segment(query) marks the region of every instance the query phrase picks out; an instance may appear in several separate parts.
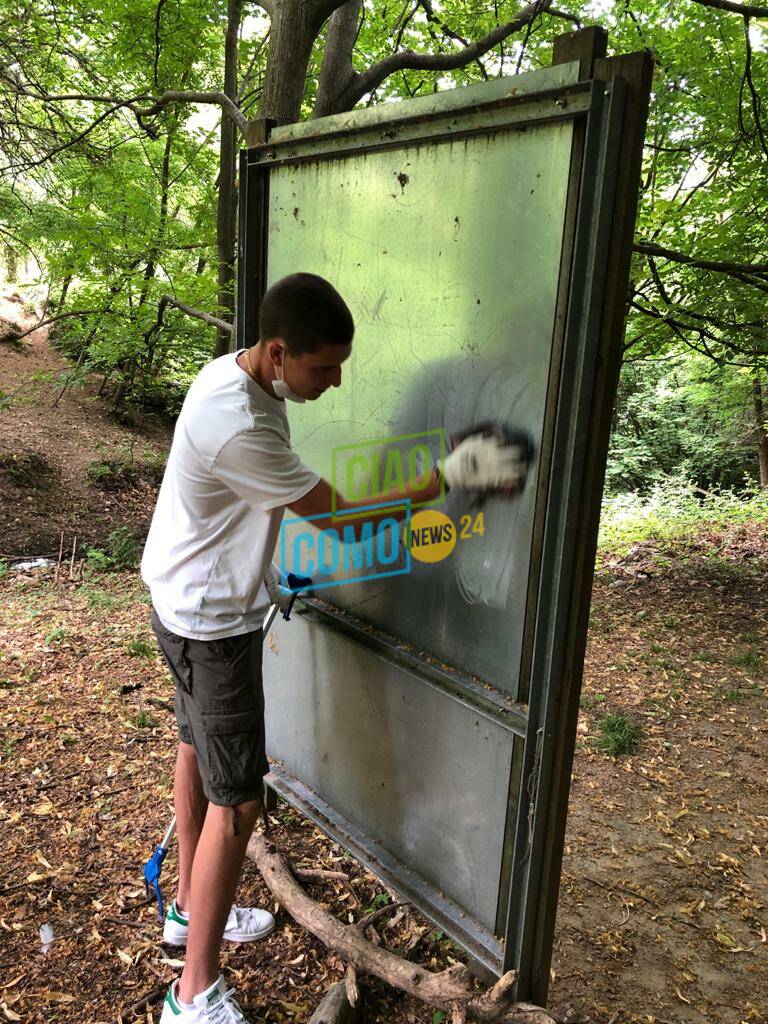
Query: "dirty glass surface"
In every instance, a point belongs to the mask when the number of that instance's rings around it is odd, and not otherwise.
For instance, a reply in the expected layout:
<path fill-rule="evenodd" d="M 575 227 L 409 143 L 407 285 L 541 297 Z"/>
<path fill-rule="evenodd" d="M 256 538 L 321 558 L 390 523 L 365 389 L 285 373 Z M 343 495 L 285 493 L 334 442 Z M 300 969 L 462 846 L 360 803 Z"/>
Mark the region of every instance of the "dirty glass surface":
<path fill-rule="evenodd" d="M 376 458 L 395 448 L 420 467 L 439 455 L 445 439 L 477 422 L 493 420 L 528 432 L 538 454 L 550 366 L 573 129 L 571 122 L 556 123 L 278 166 L 269 174 L 268 283 L 302 269 L 328 278 L 347 300 L 357 323 L 353 354 L 344 367 L 342 385 L 314 402 L 288 406 L 294 449 L 350 497 L 361 497 L 387 482 L 387 464 Z M 494 716 L 361 644 L 297 614 L 289 625 L 279 621 L 264 650 L 269 756 L 370 837 L 372 851 L 383 849 L 416 875 L 491 936 L 495 928 L 506 830 L 516 811 L 508 803 L 515 734 Z M 480 507 L 452 491 L 438 507 L 456 524 L 457 542 L 448 557 L 430 564 L 408 557 L 404 542 L 389 575 L 357 582 L 342 570 L 333 575 L 344 584 L 318 591 L 318 597 L 389 636 L 405 650 L 516 696 L 533 528 L 536 459 L 528 488 L 515 500 L 491 499 Z M 287 523 L 283 551 L 289 564 L 293 541 L 306 525 Z"/>
<path fill-rule="evenodd" d="M 294 446 L 305 461 L 345 490 L 375 485 L 377 440 L 424 433 L 419 458 L 426 464 L 424 445 L 437 457 L 442 431 L 447 437 L 479 421 L 494 420 L 529 432 L 537 451 L 541 436 L 553 330 L 573 124 L 561 123 L 280 167 L 269 174 L 268 282 L 300 269 L 328 277 L 346 299 L 357 322 L 353 354 L 344 368 L 342 386 L 314 402 L 288 408 Z M 437 563 L 399 560 L 404 573 L 330 588 L 321 596 L 368 622 L 515 697 L 517 688 L 534 508 L 533 484 L 516 500 L 490 499 L 479 509 L 453 491 L 439 507 L 454 521 L 459 539 L 449 557 Z M 350 469 L 356 443 L 367 456 Z M 416 441 L 397 442 L 405 453 Z"/>

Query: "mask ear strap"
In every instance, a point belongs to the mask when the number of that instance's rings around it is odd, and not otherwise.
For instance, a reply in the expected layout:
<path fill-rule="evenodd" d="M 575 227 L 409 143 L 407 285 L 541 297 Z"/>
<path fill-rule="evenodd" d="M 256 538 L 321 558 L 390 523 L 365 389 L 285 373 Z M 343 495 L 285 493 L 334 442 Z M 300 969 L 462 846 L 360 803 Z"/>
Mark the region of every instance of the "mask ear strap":
<path fill-rule="evenodd" d="M 280 350 L 282 354 L 280 358 L 280 364 L 276 363 L 274 364 L 276 372 L 278 373 L 278 381 L 282 382 L 284 379 L 284 364 L 285 346 L 281 346 Z"/>

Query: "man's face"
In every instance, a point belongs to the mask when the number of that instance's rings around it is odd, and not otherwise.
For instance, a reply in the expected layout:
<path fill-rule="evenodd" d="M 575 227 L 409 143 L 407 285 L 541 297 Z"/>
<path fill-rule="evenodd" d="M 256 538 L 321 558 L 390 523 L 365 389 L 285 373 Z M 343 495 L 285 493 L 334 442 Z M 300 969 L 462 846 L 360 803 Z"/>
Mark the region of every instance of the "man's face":
<path fill-rule="evenodd" d="M 339 387 L 341 383 L 342 365 L 351 355 L 351 344 L 332 345 L 328 344 L 316 351 L 293 357 L 286 351 L 282 353 L 284 377 L 291 389 L 298 395 L 308 400 L 316 400 L 330 387 Z"/>

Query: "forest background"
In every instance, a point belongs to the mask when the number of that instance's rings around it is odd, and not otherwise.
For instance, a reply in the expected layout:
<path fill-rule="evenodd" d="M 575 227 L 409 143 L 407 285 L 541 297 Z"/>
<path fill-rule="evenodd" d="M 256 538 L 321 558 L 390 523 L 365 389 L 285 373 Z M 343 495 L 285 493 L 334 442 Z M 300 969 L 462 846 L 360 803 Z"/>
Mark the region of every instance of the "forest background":
<path fill-rule="evenodd" d="M 650 48 L 656 64 L 632 272 L 623 370 L 615 411 L 607 483 L 608 496 L 684 494 L 689 503 L 729 488 L 749 501 L 768 487 L 768 319 L 768 121 L 765 110 L 768 34 L 768 8 L 723 0 L 568 0 L 561 8 L 546 0 L 521 6 L 502 0 L 277 0 L 95 0 L 0 0 L 0 247 L 6 283 L 30 301 L 71 365 L 52 385 L 76 388 L 95 372 L 102 376 L 101 391 L 119 417 L 136 425 L 149 416 L 172 418 L 200 365 L 230 346 L 234 301 L 237 150 L 250 142 L 261 117 L 284 123 L 453 87 L 549 65 L 554 35 L 593 23 L 608 29 L 610 52 Z M 7 340 L 24 342 L 7 324 Z M 0 404 L 15 400 L 0 389 Z"/>
<path fill-rule="evenodd" d="M 768 551 L 768 348 L 766 308 L 768 285 L 768 6 L 733 0 L 406 0 L 97 0 L 0 0 L 0 769 L 5 793 L 0 801 L 4 963 L 14 973 L 0 991 L 0 1011 L 8 1020 L 85 1021 L 129 1019 L 161 1000 L 176 968 L 158 946 L 153 907 L 143 906 L 140 867 L 167 826 L 175 751 L 173 723 L 137 564 L 155 500 L 174 417 L 199 366 L 230 346 L 234 301 L 237 150 L 252 141 L 262 118 L 284 123 L 548 66 L 555 36 L 592 23 L 607 29 L 610 53 L 649 48 L 656 62 L 627 311 L 624 362 L 615 410 L 577 738 L 554 956 L 553 1007 L 574 1006 L 580 1020 L 626 1024 L 685 1019 L 693 1024 L 766 1023 L 766 787 L 766 555 Z M 330 983 L 345 975 L 343 961 L 285 918 L 261 950 L 234 952 L 228 963 L 258 1020 L 306 1021 Z M 287 811 L 274 823 L 295 864 L 351 872 L 363 916 L 392 898 L 307 823 Z M 381 927 L 386 946 L 434 967 L 458 953 L 430 924 L 401 908 L 401 922 Z M 365 978 L 361 1019 L 399 1024 L 445 1021 L 445 1014 Z M 318 882 L 310 893 L 348 920 L 347 882 Z M 51 927 L 57 941 L 50 956 L 40 926 Z M 254 869 L 248 884 L 269 898 Z"/>

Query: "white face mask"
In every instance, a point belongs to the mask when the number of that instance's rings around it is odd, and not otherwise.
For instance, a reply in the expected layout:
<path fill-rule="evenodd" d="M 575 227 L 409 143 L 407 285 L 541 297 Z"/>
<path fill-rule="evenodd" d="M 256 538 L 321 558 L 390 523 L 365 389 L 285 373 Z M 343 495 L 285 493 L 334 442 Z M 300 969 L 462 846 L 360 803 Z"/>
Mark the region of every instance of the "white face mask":
<path fill-rule="evenodd" d="M 284 372 L 282 367 L 275 367 L 278 374 L 278 378 L 272 381 L 273 390 L 276 396 L 281 399 L 286 399 L 298 403 L 303 403 L 307 400 L 294 392 L 284 378 Z M 283 359 L 285 355 L 285 347 L 282 347 Z"/>

